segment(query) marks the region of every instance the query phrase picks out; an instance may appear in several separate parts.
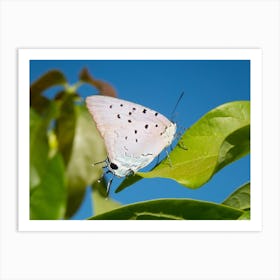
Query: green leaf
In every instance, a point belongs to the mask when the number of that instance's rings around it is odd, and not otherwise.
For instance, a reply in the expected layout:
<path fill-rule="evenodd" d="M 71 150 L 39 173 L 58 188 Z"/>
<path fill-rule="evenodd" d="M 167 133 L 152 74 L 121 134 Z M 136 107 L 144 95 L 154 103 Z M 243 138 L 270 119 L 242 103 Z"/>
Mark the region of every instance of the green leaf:
<path fill-rule="evenodd" d="M 31 85 L 30 90 L 30 104 L 33 109 L 40 113 L 43 113 L 48 106 L 50 102 L 50 100 L 42 95 L 43 91 L 53 86 L 60 85 L 64 85 L 68 82 L 67 81 L 64 75 L 60 71 L 56 70 L 52 70 L 43 75 Z"/>
<path fill-rule="evenodd" d="M 218 161 L 215 172 L 216 172 L 221 169 L 228 164 L 246 155 L 250 152 L 250 125 L 247 125 L 237 130 L 232 133 L 227 137 L 226 138 L 222 144 L 220 149 Z"/>
<path fill-rule="evenodd" d="M 112 211 L 95 216 L 94 216 L 89 219 L 94 220 L 155 220 L 153 219 L 160 220 L 164 219 L 173 220 L 234 220 L 239 218 L 243 213 L 243 211 L 219 204 L 189 199 L 160 199 L 158 200 L 154 200 L 132 204 L 122 207 Z"/>
<path fill-rule="evenodd" d="M 110 211 L 115 209 L 121 207 L 122 204 L 108 197 L 107 196 L 106 191 L 107 187 L 107 183 L 105 179 L 103 177 L 102 179 L 93 183 L 92 190 L 93 188 L 92 196 L 94 212 L 94 215 L 98 215 L 102 213 Z"/>
<path fill-rule="evenodd" d="M 30 197 L 30 219 L 37 220 L 52 220 L 61 219 L 64 215 L 66 208 L 66 192 L 63 161 L 61 155 L 57 154 L 48 161 L 46 167 L 45 172 L 39 185 L 31 192 Z"/>
<path fill-rule="evenodd" d="M 101 177 L 103 172 L 101 164 L 94 166 L 92 164 L 106 159 L 106 153 L 103 141 L 85 106 L 75 106 L 76 123 L 75 128 L 75 132 L 73 140 L 73 144 L 70 155 L 66 173 L 67 174 L 68 190 L 68 200 L 66 217 L 71 217 L 79 207 L 84 197 L 86 187 Z"/>
<path fill-rule="evenodd" d="M 250 210 L 248 210 L 244 211 L 244 213 L 237 219 L 240 220 L 250 220 Z"/>
<path fill-rule="evenodd" d="M 47 132 L 48 120 L 41 117 L 31 108 L 30 111 L 30 190 L 33 190 L 34 188 L 42 183 L 42 178 L 45 173 L 46 168 L 48 159 L 48 154 L 49 150 Z"/>
<path fill-rule="evenodd" d="M 228 197 L 223 203 L 225 205 L 227 205 L 231 207 L 240 209 L 244 210 L 246 209 L 250 209 L 250 183 L 246 183 L 246 184 L 242 186 L 239 188 Z"/>
<path fill-rule="evenodd" d="M 75 98 L 74 95 L 66 95 L 65 93 L 60 106 L 60 113 L 56 121 L 56 129 L 55 127 L 57 138 L 58 144 L 58 148 L 62 155 L 65 163 L 65 165 L 67 165 L 71 155 L 73 141 L 75 132 L 76 120 L 76 115 L 74 101 Z"/>
<path fill-rule="evenodd" d="M 172 179 L 185 186 L 194 189 L 198 188 L 204 184 L 220 169 L 250 152 L 249 132 L 250 128 L 250 101 L 236 101 L 224 104 L 212 110 L 205 115 L 191 127 L 186 131 L 175 148 L 169 155 L 170 161 L 167 159 L 164 160 L 151 171 L 146 173 L 140 171 L 135 175 L 145 178 L 152 178 L 159 177 Z M 125 180 L 116 191 L 123 189 L 129 185 Z"/>

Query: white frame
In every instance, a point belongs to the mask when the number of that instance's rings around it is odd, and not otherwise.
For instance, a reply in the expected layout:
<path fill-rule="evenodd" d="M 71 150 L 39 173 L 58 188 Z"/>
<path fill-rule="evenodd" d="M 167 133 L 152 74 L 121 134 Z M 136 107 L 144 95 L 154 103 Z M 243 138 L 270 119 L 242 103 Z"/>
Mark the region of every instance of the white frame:
<path fill-rule="evenodd" d="M 36 1 L 30 0 L 0 0 L 0 76 L 0 127 L 1 131 L 0 144 L 0 280 L 113 280 L 151 279 L 160 280 L 204 280 L 208 279 L 215 280 L 279 280 L 280 246 L 280 179 L 279 175 L 280 111 L 280 63 L 279 59 L 280 41 L 280 0 L 183 0 L 155 0 L 151 1 L 135 0 L 130 1 L 124 0 L 83 0 Z M 263 148 L 257 152 L 263 154 L 262 159 L 263 188 L 262 193 L 262 230 L 257 232 L 78 232 L 18 232 L 18 170 L 18 141 L 17 48 L 38 48 L 182 48 L 262 48 L 263 70 L 262 122 L 257 125 L 263 126 Z"/>
<path fill-rule="evenodd" d="M 262 122 L 262 53 L 260 49 L 18 49 L 18 80 L 19 90 L 18 94 L 19 124 L 19 168 L 19 182 L 18 191 L 19 197 L 18 220 L 18 227 L 19 231 L 78 231 L 121 231 L 231 231 L 260 231 L 262 228 L 262 201 L 261 197 L 262 167 L 262 128 L 261 124 Z M 202 221 L 106 221 L 73 221 L 29 220 L 29 103 L 29 74 L 30 60 L 130 60 L 132 59 L 140 60 L 143 59 L 147 60 L 151 59 L 156 60 L 250 60 L 251 104 L 251 216 L 251 220 L 212 221 L 214 220 Z"/>

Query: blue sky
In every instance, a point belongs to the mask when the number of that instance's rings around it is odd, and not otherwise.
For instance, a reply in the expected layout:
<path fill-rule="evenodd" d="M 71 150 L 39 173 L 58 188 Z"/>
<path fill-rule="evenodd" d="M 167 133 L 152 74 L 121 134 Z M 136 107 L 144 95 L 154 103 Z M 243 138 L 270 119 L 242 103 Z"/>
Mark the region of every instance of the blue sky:
<path fill-rule="evenodd" d="M 70 84 L 77 82 L 79 73 L 85 66 L 96 79 L 105 80 L 115 87 L 119 98 L 141 104 L 157 111 L 169 118 L 181 92 L 186 92 L 176 111 L 176 116 L 175 120 L 181 132 L 193 124 L 206 113 L 212 109 L 227 102 L 239 100 L 250 100 L 250 61 L 246 60 L 163 60 L 159 61 L 129 60 L 70 61 L 50 60 L 31 61 L 30 76 L 30 81 L 33 82 L 48 70 L 57 69 L 63 72 Z M 126 204 L 145 200 L 168 197 L 189 198 L 217 202 L 221 202 L 239 186 L 250 180 L 250 157 L 246 156 L 240 160 L 231 164 L 220 171 L 206 184 L 199 189 L 191 190 L 171 180 L 158 178 L 154 179 L 144 179 L 116 195 L 114 191 L 123 179 L 115 178 L 111 189 L 112 198 Z M 82 219 L 92 215 L 92 207 L 89 188 L 83 204 L 73 219 Z M 79 94 L 83 97 L 96 94 L 97 90 L 88 85 L 83 85 L 79 90 Z M 50 97 L 57 90 L 54 88 L 44 93 Z M 154 162 L 143 170 L 147 170 L 154 166 Z"/>

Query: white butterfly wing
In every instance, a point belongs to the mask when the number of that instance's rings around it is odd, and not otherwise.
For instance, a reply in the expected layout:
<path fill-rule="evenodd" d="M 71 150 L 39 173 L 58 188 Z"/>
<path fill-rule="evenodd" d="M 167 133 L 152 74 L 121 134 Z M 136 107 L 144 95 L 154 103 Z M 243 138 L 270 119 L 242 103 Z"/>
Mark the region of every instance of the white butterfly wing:
<path fill-rule="evenodd" d="M 137 104 L 112 97 L 100 96 L 95 96 L 87 97 L 86 102 L 89 110 L 105 142 L 110 161 L 118 166 L 118 170 L 114 173 L 119 176 L 125 176 L 130 169 L 135 172 L 150 163 L 162 150 L 172 142 L 176 129 L 176 125 L 171 122 L 162 115 L 155 111 Z"/>

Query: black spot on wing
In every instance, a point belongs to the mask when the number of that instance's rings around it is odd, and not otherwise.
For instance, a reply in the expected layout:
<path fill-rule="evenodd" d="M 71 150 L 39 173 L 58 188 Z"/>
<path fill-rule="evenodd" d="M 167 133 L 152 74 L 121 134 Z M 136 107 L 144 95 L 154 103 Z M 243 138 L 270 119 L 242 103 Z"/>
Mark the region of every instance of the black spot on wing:
<path fill-rule="evenodd" d="M 148 124 L 146 124 L 145 127 L 146 130 L 148 128 Z"/>

